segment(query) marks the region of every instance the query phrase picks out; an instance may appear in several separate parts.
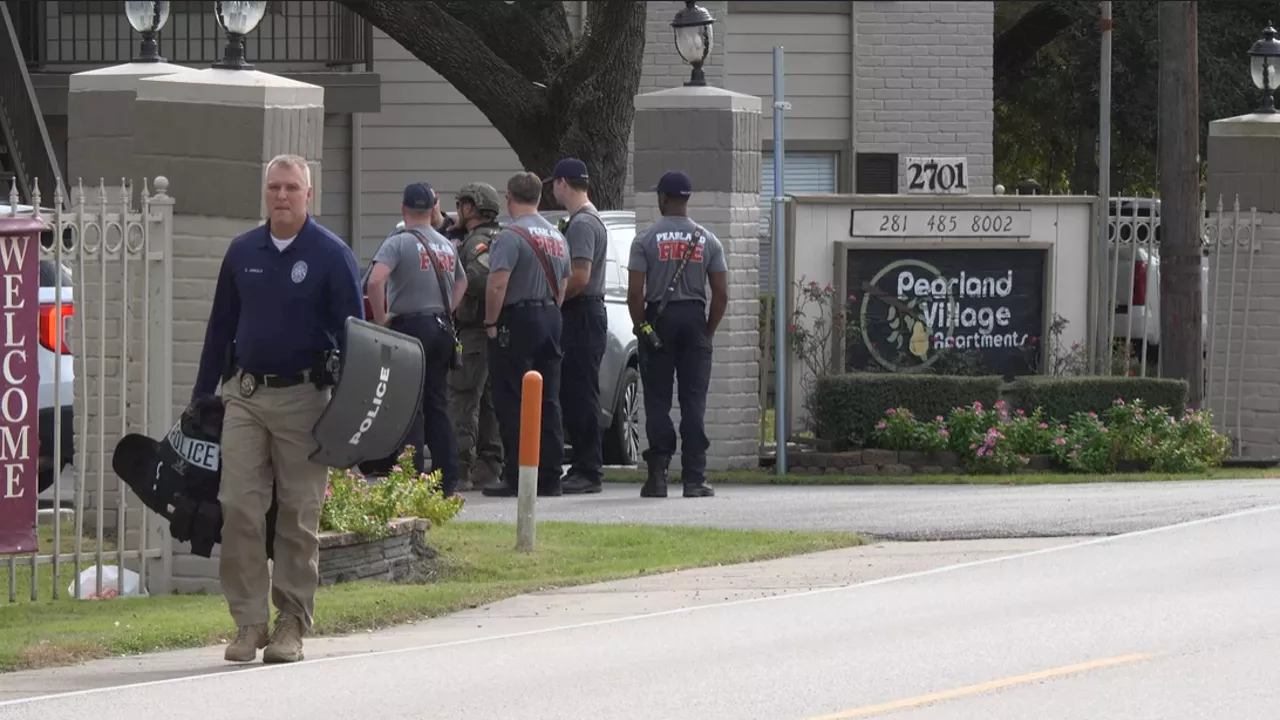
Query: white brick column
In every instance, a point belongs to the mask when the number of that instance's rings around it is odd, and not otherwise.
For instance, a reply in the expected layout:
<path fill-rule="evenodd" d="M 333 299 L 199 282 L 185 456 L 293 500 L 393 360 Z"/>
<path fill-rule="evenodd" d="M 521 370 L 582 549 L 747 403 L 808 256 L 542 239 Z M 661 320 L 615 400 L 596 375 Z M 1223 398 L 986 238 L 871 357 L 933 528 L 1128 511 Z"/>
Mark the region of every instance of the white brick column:
<path fill-rule="evenodd" d="M 758 468 L 759 376 L 758 307 L 758 236 L 761 148 L 759 129 L 762 99 L 714 87 L 678 87 L 637 96 L 635 129 L 636 219 L 638 231 L 658 219 L 656 195 L 648 190 L 668 170 L 683 170 L 691 176 L 694 192 L 689 208 L 690 217 L 712 231 L 724 245 L 728 267 L 729 303 L 715 338 L 712 374 L 705 421 L 710 444 L 707 456 L 707 471 Z M 673 420 L 678 428 L 677 398 L 673 393 Z M 679 470 L 679 445 L 670 469 Z"/>
<path fill-rule="evenodd" d="M 1234 437 L 1238 444 L 1233 454 L 1254 458 L 1280 455 L 1280 375 L 1275 360 L 1280 351 L 1280 287 L 1273 280 L 1280 267 L 1280 196 L 1275 189 L 1280 181 L 1280 115 L 1250 114 L 1209 123 L 1207 187 L 1209 258 L 1205 308 L 1208 357 L 1204 365 L 1207 382 L 1204 405 L 1213 412 L 1215 428 Z M 1249 228 L 1256 208 L 1257 227 Z M 1238 220 L 1233 208 L 1238 200 L 1240 210 Z M 1224 212 L 1215 212 L 1220 200 Z"/>
<path fill-rule="evenodd" d="M 315 196 L 309 211 L 319 217 L 325 88 L 258 71 L 204 69 L 145 79 L 138 83 L 134 142 L 137 166 L 143 176 L 165 175 L 178 188 L 190 188 L 175 198 L 173 229 L 173 347 L 172 388 L 175 419 L 188 404 L 201 356 L 206 327 L 218 275 L 227 247 L 236 236 L 265 222 L 266 214 L 263 187 L 266 163 L 277 154 L 293 153 L 308 159 Z M 191 555 L 187 543 L 173 545 L 173 588 L 178 591 L 218 591 L 218 545 L 211 559 Z"/>
<path fill-rule="evenodd" d="M 644 93 L 679 87 L 690 78 L 691 67 L 683 61 L 675 47 L 674 31 L 670 24 L 678 12 L 686 6 L 684 2 L 662 0 L 647 3 L 646 41 L 639 92 Z M 727 42 L 729 31 L 728 14 L 728 2 L 724 0 L 714 0 L 700 3 L 715 18 L 712 54 L 704 68 L 707 85 L 722 88 L 727 87 Z M 634 165 L 634 133 L 631 141 L 633 162 L 629 163 L 624 205 L 628 209 L 633 209 Z"/>

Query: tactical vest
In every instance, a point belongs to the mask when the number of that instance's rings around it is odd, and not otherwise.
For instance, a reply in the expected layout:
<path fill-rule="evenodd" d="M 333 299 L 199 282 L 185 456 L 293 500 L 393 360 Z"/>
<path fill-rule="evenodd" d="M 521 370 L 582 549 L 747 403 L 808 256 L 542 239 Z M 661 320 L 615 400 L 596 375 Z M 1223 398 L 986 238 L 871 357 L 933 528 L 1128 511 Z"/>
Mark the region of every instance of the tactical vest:
<path fill-rule="evenodd" d="M 489 223 L 473 229 L 467 236 L 459 252 L 468 281 L 468 287 L 455 313 L 459 328 L 484 328 L 486 286 L 489 273 L 490 246 L 493 240 L 502 230 L 496 223 Z"/>

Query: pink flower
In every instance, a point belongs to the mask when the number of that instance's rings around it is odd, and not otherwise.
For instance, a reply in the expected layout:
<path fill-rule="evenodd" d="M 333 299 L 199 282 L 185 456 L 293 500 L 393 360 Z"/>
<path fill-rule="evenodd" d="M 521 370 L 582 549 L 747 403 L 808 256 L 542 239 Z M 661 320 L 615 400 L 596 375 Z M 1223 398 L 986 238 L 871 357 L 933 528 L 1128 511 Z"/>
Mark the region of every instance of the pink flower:
<path fill-rule="evenodd" d="M 1065 438 L 1060 437 L 1056 437 L 1052 440 L 1055 445 L 1062 446 L 1066 444 Z"/>
<path fill-rule="evenodd" d="M 1038 428 L 1042 430 L 1047 429 L 1048 429 L 1048 424 L 1043 422 L 1038 425 Z"/>
<path fill-rule="evenodd" d="M 886 414 L 891 415 L 895 414 L 896 410 L 893 408 L 889 408 L 886 410 Z"/>

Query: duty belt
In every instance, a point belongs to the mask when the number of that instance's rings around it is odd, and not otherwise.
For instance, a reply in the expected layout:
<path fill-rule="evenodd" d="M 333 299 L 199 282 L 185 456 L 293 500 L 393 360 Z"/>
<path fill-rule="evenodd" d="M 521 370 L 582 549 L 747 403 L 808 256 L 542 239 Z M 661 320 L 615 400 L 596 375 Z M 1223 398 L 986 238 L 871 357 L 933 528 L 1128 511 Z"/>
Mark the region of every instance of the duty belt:
<path fill-rule="evenodd" d="M 513 303 L 506 306 L 507 308 L 540 307 L 554 306 L 555 304 L 554 300 L 546 299 L 540 299 L 534 300 L 524 300 Z"/>
<path fill-rule="evenodd" d="M 254 387 L 284 388 L 291 387 L 311 382 L 311 371 L 307 370 L 297 373 L 285 374 L 256 373 L 241 369 L 237 375 L 253 377 Z"/>
<path fill-rule="evenodd" d="M 568 307 L 580 303 L 594 302 L 595 303 L 603 303 L 604 299 L 603 295 L 580 295 L 568 299 L 563 302 L 562 307 Z"/>

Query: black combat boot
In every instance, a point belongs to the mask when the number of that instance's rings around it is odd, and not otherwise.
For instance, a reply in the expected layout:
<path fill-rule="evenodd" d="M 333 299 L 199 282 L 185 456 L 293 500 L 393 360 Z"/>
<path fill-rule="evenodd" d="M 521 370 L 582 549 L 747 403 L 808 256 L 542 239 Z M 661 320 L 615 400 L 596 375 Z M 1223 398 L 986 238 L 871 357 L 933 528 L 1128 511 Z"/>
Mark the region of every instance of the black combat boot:
<path fill-rule="evenodd" d="M 713 487 L 706 482 L 705 479 L 700 480 L 685 482 L 683 486 L 683 497 L 688 498 L 707 497 L 711 497 L 715 495 Z"/>
<path fill-rule="evenodd" d="M 646 458 L 648 473 L 647 479 L 641 490 L 641 497 L 650 498 L 664 498 L 668 496 L 667 484 L 668 480 L 667 471 L 669 463 L 669 458 L 655 456 Z"/>

